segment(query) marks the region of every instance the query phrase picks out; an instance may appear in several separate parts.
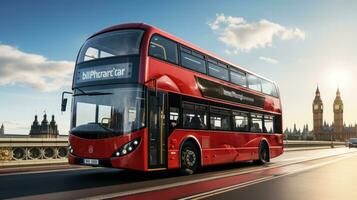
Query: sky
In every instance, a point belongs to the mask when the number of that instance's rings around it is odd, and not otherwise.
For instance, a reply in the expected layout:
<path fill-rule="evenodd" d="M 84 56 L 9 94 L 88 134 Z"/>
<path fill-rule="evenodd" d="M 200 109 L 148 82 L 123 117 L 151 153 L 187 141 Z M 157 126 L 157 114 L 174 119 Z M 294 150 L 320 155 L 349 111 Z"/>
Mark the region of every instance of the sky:
<path fill-rule="evenodd" d="M 117 24 L 132 22 L 143 22 L 153 25 L 254 72 L 275 81 L 279 85 L 283 107 L 284 127 L 292 127 L 295 122 L 300 129 L 305 123 L 312 127 L 312 103 L 317 85 L 320 89 L 325 109 L 323 118 L 331 124 L 333 118 L 332 106 L 336 91 L 339 86 L 344 103 L 344 120 L 347 124 L 356 123 L 357 100 L 357 86 L 355 76 L 357 72 L 357 58 L 354 54 L 357 50 L 356 1 L 309 1 L 282 1 L 228 1 L 156 1 L 57 1 L 51 0 L 25 1 L 1 1 L 0 12 L 0 123 L 4 123 L 7 134 L 28 134 L 34 115 L 54 114 L 61 134 L 67 134 L 69 129 L 70 112 L 60 113 L 61 91 L 70 90 L 75 57 L 79 49 L 88 36 L 104 28 Z"/>

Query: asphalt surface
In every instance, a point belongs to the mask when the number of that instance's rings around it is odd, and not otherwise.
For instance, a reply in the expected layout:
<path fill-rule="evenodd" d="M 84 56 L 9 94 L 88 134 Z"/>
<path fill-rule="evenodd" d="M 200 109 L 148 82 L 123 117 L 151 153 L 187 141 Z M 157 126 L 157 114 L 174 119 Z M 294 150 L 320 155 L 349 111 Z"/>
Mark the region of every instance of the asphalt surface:
<path fill-rule="evenodd" d="M 204 197 L 201 199 L 229 199 L 236 200 L 238 196 L 241 199 L 263 199 L 286 200 L 286 199 L 293 200 L 303 200 L 307 199 L 312 200 L 322 200 L 357 199 L 356 188 L 357 190 L 357 155 L 355 152 L 352 156 L 347 156 L 340 160 L 326 164 L 326 165 L 306 170 L 306 171 L 296 173 L 266 181 L 229 191 L 222 191 L 222 193 Z"/>
<path fill-rule="evenodd" d="M 203 183 L 219 177 L 227 184 L 233 184 L 222 176 L 228 177 L 232 174 L 258 174 L 255 170 L 259 170 L 260 176 L 255 177 L 250 175 L 251 179 L 258 179 L 267 176 L 266 169 L 270 168 L 283 170 L 290 172 L 303 167 L 298 163 L 306 163 L 304 167 L 313 166 L 317 163 L 340 159 L 341 156 L 353 156 L 323 166 L 285 176 L 233 190 L 203 198 L 222 199 L 236 199 L 237 195 L 251 199 L 257 199 L 261 198 L 268 199 L 311 199 L 321 197 L 321 192 L 333 192 L 343 196 L 353 193 L 352 187 L 357 188 L 357 149 L 337 148 L 331 149 L 287 152 L 278 158 L 274 159 L 267 166 L 256 166 L 249 162 L 207 167 L 202 169 L 200 173 L 189 176 L 181 176 L 175 171 L 152 172 L 148 173 L 116 169 L 96 168 L 86 168 L 60 169 L 55 171 L 42 169 L 39 171 L 33 170 L 26 172 L 20 172 L 0 173 L 0 199 L 16 198 L 31 199 L 73 199 L 89 197 L 100 198 L 111 198 L 122 197 L 121 193 L 134 191 L 131 195 L 139 194 L 145 191 L 145 197 L 150 199 L 150 191 L 160 194 L 160 191 L 171 190 L 176 191 L 177 195 L 170 198 L 182 198 L 190 195 L 179 188 L 190 184 L 194 181 Z M 238 175 L 234 180 L 244 182 L 242 175 Z M 278 168 L 283 165 L 293 166 L 289 168 Z M 168 196 L 161 196 L 161 199 L 169 198 Z M 172 188 L 167 189 L 168 185 Z M 197 187 L 203 189 L 205 187 Z"/>

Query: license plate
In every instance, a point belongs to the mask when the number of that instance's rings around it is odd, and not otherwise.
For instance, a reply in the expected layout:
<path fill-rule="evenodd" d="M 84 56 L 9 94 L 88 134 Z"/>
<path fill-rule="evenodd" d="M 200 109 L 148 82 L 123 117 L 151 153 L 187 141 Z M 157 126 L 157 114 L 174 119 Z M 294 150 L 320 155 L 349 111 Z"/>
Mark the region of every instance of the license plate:
<path fill-rule="evenodd" d="M 84 164 L 89 165 L 98 165 L 99 163 L 100 162 L 96 159 L 84 159 Z"/>

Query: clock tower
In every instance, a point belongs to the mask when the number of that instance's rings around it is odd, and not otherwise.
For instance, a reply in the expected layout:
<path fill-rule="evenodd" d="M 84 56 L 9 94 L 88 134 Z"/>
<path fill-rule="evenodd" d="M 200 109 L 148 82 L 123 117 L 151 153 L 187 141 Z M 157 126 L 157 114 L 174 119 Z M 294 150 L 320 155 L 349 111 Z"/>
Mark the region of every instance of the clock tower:
<path fill-rule="evenodd" d="M 343 126 L 343 103 L 341 97 L 341 95 L 339 89 L 338 89 L 336 93 L 336 97 L 333 104 L 334 118 L 334 133 L 337 137 L 336 139 L 344 140 L 346 138 L 342 138 Z"/>
<path fill-rule="evenodd" d="M 323 119 L 323 105 L 320 94 L 320 92 L 318 86 L 315 93 L 315 97 L 312 105 L 313 111 L 313 131 L 316 138 L 317 139 L 319 139 L 322 133 Z"/>

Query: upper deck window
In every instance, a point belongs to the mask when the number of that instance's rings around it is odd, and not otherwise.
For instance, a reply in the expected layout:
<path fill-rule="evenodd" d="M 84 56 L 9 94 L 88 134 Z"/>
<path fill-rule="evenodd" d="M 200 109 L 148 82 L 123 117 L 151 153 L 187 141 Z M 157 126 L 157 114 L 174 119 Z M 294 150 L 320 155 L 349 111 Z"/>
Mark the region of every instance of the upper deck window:
<path fill-rule="evenodd" d="M 177 49 L 177 45 L 176 43 L 172 41 L 157 35 L 156 35 L 154 36 L 153 36 L 150 42 L 149 53 L 149 55 L 160 59 L 166 61 L 171 62 L 177 64 L 178 62 Z"/>
<path fill-rule="evenodd" d="M 229 76 L 227 66 L 223 67 L 217 65 L 210 62 L 208 62 L 208 69 L 209 75 L 210 75 L 217 78 L 227 81 L 229 81 Z"/>
<path fill-rule="evenodd" d="M 230 74 L 231 82 L 235 84 L 237 84 L 241 86 L 245 87 L 247 86 L 247 82 L 246 75 L 245 73 L 237 70 L 232 70 L 231 68 Z"/>
<path fill-rule="evenodd" d="M 256 91 L 261 92 L 261 82 L 259 78 L 253 75 L 249 74 L 247 75 L 248 83 L 248 88 L 252 89 Z"/>
<path fill-rule="evenodd" d="M 184 47 L 181 47 L 181 65 L 185 67 L 201 73 L 206 73 L 206 67 L 204 57 L 203 55 L 199 53 L 188 49 Z"/>
<path fill-rule="evenodd" d="M 273 96 L 278 97 L 278 93 L 274 83 L 271 82 L 266 80 L 261 80 L 262 84 L 262 89 L 263 93 Z"/>
<path fill-rule="evenodd" d="M 128 29 L 126 30 L 122 30 L 105 33 L 101 34 L 90 39 L 86 41 L 82 48 L 81 48 L 77 63 L 98 59 L 109 57 L 117 56 L 132 55 L 138 55 L 140 47 L 141 39 L 143 35 L 144 31 L 135 29 Z"/>

